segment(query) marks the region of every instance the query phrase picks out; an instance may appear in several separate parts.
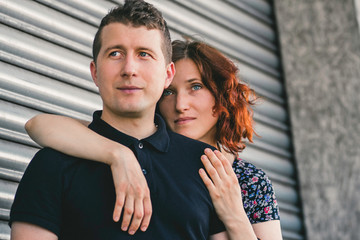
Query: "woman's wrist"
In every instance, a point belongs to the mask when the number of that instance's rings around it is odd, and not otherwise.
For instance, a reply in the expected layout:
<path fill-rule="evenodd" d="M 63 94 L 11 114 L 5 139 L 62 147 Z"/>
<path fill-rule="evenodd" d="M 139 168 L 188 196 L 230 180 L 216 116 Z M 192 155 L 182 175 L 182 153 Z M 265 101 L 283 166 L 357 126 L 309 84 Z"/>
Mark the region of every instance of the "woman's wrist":
<path fill-rule="evenodd" d="M 242 216 L 236 219 L 229 220 L 226 222 L 224 222 L 227 232 L 229 235 L 230 239 L 237 239 L 241 240 L 242 239 L 247 240 L 251 239 L 256 240 L 257 238 L 254 231 L 248 218 L 243 218 Z"/>
<path fill-rule="evenodd" d="M 111 142 L 105 149 L 107 149 L 104 160 L 106 161 L 104 162 L 110 166 L 116 165 L 120 163 L 122 163 L 126 160 L 127 156 L 133 152 L 128 148 L 120 144 L 115 142 Z"/>

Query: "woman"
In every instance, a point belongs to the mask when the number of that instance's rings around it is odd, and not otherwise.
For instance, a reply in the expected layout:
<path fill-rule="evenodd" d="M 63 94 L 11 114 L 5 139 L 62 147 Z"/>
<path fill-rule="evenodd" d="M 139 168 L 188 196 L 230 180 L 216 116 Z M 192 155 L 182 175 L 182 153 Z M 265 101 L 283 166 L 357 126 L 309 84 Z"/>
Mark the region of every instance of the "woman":
<path fill-rule="evenodd" d="M 217 148 L 214 152 L 207 149 L 201 159 L 208 174 L 202 169 L 198 170 L 200 175 L 209 191 L 215 208 L 220 218 L 224 223 L 231 239 L 282 239 L 277 204 L 271 184 L 264 172 L 247 162 L 238 158 L 237 153 L 242 151 L 245 147 L 244 140 L 248 139 L 251 143 L 254 131 L 251 107 L 255 98 L 253 91 L 247 86 L 238 82 L 236 75 L 238 70 L 234 64 L 217 50 L 201 42 L 195 42 L 173 41 L 173 59 L 176 69 L 176 74 L 171 85 L 164 92 L 158 104 L 158 110 L 165 120 L 169 128 L 178 133 L 204 142 Z M 30 136 L 41 145 L 52 147 L 65 153 L 106 163 L 110 165 L 113 173 L 115 186 L 121 185 L 117 181 L 119 169 L 128 168 L 136 175 L 141 176 L 140 168 L 125 166 L 130 162 L 136 163 L 132 152 L 125 147 L 95 134 L 76 121 L 65 117 L 48 115 L 39 115 L 32 119 L 25 125 Z M 120 213 L 115 207 L 114 220 L 119 220 Z M 54 123 L 50 127 L 49 122 Z M 126 224 L 122 227 L 127 228 Z"/>

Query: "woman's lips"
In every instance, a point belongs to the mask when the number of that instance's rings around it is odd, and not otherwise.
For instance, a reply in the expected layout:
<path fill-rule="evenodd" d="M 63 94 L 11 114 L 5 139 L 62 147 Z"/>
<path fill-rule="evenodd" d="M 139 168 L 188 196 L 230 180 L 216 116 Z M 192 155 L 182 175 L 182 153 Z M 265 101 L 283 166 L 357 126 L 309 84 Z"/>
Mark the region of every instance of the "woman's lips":
<path fill-rule="evenodd" d="M 184 118 L 179 118 L 174 121 L 176 125 L 177 124 L 180 125 L 188 123 L 196 119 L 197 118 L 191 117 L 182 117 Z"/>

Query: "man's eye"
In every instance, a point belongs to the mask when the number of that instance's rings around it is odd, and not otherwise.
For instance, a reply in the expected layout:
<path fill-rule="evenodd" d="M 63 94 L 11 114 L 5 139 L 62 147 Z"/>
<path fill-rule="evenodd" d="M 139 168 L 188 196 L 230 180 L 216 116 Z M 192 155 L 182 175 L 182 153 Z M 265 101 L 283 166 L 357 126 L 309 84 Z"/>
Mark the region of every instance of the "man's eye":
<path fill-rule="evenodd" d="M 163 96 L 168 96 L 173 94 L 173 91 L 169 90 L 170 89 L 165 89 L 163 93 Z"/>
<path fill-rule="evenodd" d="M 120 52 L 118 51 L 114 51 L 110 53 L 110 56 L 115 57 L 116 57 L 120 56 Z"/>
<path fill-rule="evenodd" d="M 140 54 L 138 54 L 142 57 L 146 57 L 150 55 L 149 54 L 145 52 L 140 52 Z"/>

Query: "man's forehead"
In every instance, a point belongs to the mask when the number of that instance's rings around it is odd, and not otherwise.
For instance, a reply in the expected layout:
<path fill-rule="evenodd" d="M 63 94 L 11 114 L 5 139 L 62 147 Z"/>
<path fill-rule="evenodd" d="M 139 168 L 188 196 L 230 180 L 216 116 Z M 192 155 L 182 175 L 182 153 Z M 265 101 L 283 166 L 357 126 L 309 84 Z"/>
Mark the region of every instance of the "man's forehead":
<path fill-rule="evenodd" d="M 161 31 L 157 29 L 149 29 L 145 26 L 140 26 L 134 27 L 134 26 L 130 24 L 126 24 L 115 22 L 117 23 L 111 23 L 103 28 L 102 33 L 102 35 L 105 35 L 114 34 L 112 35 L 120 34 L 124 35 L 123 38 L 126 39 L 126 37 L 130 38 L 134 41 L 139 40 L 145 40 L 150 37 L 153 38 L 157 38 L 161 41 Z M 138 35 L 138 38 L 133 38 L 132 39 L 133 35 Z M 142 38 L 143 35 L 147 35 L 147 37 Z M 103 40 L 107 39 L 103 36 Z"/>
<path fill-rule="evenodd" d="M 148 48 L 150 47 L 156 49 L 161 49 L 162 39 L 160 30 L 156 29 L 148 29 L 144 26 L 136 27 L 129 25 L 125 25 L 121 23 L 111 23 L 103 28 L 101 35 L 101 41 L 104 48 L 104 45 L 108 45 L 125 44 L 131 46 L 141 45 Z"/>

